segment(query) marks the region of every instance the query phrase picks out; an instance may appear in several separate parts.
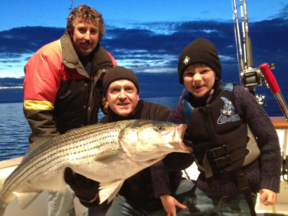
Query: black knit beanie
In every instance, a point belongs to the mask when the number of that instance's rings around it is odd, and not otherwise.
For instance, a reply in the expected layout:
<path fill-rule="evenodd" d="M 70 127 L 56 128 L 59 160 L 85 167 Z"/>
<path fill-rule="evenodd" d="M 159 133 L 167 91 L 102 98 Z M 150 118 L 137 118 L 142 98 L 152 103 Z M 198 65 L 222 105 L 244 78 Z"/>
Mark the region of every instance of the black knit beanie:
<path fill-rule="evenodd" d="M 179 80 L 180 84 L 183 84 L 183 74 L 186 68 L 190 65 L 196 63 L 203 63 L 212 68 L 215 72 L 217 77 L 220 79 L 222 75 L 222 68 L 219 57 L 218 58 L 218 53 L 215 47 L 212 42 L 207 39 L 201 38 L 197 38 L 183 49 L 179 57 L 178 68 L 178 72 Z"/>
<path fill-rule="evenodd" d="M 105 97 L 110 83 L 111 83 L 117 80 L 119 80 L 123 79 L 132 81 L 137 89 L 138 94 L 139 92 L 139 84 L 135 73 L 131 70 L 120 66 L 116 66 L 108 71 L 104 77 L 103 82 L 103 93 Z"/>

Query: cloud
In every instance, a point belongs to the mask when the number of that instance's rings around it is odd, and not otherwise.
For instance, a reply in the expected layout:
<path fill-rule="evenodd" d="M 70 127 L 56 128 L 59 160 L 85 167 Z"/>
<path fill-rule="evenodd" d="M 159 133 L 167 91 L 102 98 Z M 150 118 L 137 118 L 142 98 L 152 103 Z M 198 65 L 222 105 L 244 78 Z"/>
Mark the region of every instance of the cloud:
<path fill-rule="evenodd" d="M 118 23 L 114 25 L 110 24 L 106 26 L 106 32 L 103 39 L 100 43 L 112 54 L 119 64 L 133 69 L 137 72 L 176 72 L 177 68 L 178 57 L 184 47 L 198 37 L 203 37 L 212 41 L 215 45 L 218 51 L 223 67 L 223 71 L 239 70 L 238 69 L 234 31 L 234 23 L 225 21 L 191 21 L 187 22 L 165 22 L 131 23 Z M 42 46 L 61 37 L 64 32 L 64 28 L 32 27 L 22 27 L 0 32 L 0 71 L 5 71 L 4 69 L 12 65 L 21 69 L 21 75 L 26 62 L 33 53 Z M 270 20 L 266 20 L 259 22 L 249 23 L 249 34 L 252 41 L 254 64 L 257 66 L 264 62 L 275 63 L 277 68 L 283 68 L 287 63 L 283 60 L 287 57 L 288 43 L 286 37 L 288 34 L 288 20 L 284 19 L 285 11 L 283 8 L 281 16 Z"/>
<path fill-rule="evenodd" d="M 4 31 L 0 31 L 0 53 L 6 53 L 21 54 L 25 53 L 34 52 L 38 49 L 45 44 L 57 39 L 64 33 L 64 29 L 60 28 L 40 27 L 22 27 L 20 28 L 14 28 L 10 30 Z"/>
<path fill-rule="evenodd" d="M 280 13 L 276 15 L 276 18 L 288 19 L 288 4 L 284 5 L 284 6 L 280 12 Z"/>

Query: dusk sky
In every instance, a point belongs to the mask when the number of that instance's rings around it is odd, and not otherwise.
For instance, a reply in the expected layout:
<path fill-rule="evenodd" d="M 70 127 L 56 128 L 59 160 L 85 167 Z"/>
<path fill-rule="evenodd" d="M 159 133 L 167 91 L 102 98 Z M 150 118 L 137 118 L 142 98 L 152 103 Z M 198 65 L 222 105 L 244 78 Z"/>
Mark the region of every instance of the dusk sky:
<path fill-rule="evenodd" d="M 182 49 L 193 40 L 198 37 L 204 37 L 210 39 L 215 45 L 218 50 L 223 67 L 223 71 L 238 70 L 235 43 L 232 7 L 232 1 L 224 0 L 219 1 L 211 0 L 183 0 L 179 1 L 173 0 L 135 0 L 82 1 L 74 0 L 73 7 L 83 4 L 91 5 L 103 15 L 106 26 L 106 32 L 101 43 L 115 58 L 119 65 L 128 67 L 138 72 L 176 72 L 178 57 Z M 42 46 L 60 38 L 64 31 L 71 1 L 67 0 L 43 0 L 39 1 L 9 0 L 2 0 L 0 10 L 1 17 L 0 28 L 0 77 L 19 77 L 24 76 L 23 67 L 32 54 Z M 254 68 L 265 62 L 276 64 L 275 73 L 287 73 L 288 63 L 288 0 L 247 0 L 247 6 L 250 36 L 252 41 Z M 240 19 L 240 8 L 237 13 Z M 240 0 L 236 0 L 238 7 Z"/>

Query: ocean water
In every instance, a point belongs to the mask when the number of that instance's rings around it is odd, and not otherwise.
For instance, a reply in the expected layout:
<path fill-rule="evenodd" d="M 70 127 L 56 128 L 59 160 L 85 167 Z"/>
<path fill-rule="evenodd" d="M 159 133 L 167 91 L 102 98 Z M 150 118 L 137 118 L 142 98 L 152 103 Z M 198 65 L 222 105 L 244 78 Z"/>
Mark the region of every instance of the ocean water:
<path fill-rule="evenodd" d="M 0 152 L 0 161 L 14 158 L 23 156 L 27 152 L 29 147 L 28 138 L 31 132 L 30 128 L 24 116 L 23 111 L 23 103 L 0 103 L 0 147 L 1 151 Z M 172 108 L 178 103 L 179 97 L 178 96 L 174 97 L 160 97 L 142 98 L 149 101 L 162 104 Z M 103 114 L 99 113 L 99 119 L 103 118 Z"/>
<path fill-rule="evenodd" d="M 28 137 L 31 132 L 30 128 L 23 114 L 23 103 L 1 103 L 0 106 L 0 150 L 1 148 L 0 155 L 0 160 L 8 159 L 23 156 L 28 149 Z"/>

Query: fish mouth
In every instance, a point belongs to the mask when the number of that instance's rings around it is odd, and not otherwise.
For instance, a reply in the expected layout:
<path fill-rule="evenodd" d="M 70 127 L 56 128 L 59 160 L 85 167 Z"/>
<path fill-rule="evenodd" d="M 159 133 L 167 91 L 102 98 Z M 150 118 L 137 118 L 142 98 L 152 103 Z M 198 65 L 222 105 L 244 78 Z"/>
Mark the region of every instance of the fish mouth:
<path fill-rule="evenodd" d="M 187 128 L 187 124 L 179 124 L 181 125 L 177 125 L 176 128 L 179 133 L 180 131 L 180 138 L 183 140 L 185 133 L 185 132 Z"/>
<path fill-rule="evenodd" d="M 182 152 L 191 153 L 192 151 L 192 149 L 184 144 L 183 141 L 185 133 L 186 130 L 188 126 L 186 125 L 188 124 L 180 124 L 176 126 L 176 129 L 178 133 L 180 136 L 179 135 L 180 141 L 181 142 L 177 145 L 179 145 Z"/>

